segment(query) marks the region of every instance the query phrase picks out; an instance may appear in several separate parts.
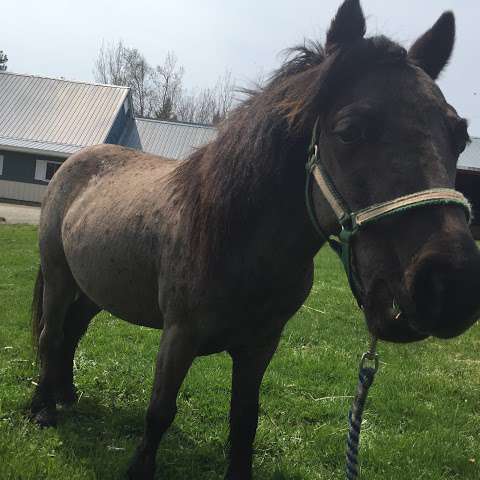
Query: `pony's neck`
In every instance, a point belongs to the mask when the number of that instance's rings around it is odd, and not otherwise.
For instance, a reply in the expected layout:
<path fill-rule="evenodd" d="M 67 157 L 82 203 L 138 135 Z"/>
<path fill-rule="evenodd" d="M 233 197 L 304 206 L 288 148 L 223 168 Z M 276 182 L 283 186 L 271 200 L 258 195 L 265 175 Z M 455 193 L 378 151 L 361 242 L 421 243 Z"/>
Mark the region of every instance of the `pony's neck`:
<path fill-rule="evenodd" d="M 258 260 L 271 266 L 276 265 L 275 270 L 284 270 L 287 264 L 299 264 L 312 258 L 318 250 L 320 244 L 308 217 L 305 204 L 305 183 L 306 179 L 305 166 L 307 154 L 306 146 L 302 143 L 289 148 L 286 144 L 277 147 L 273 153 L 267 152 L 257 160 L 265 163 L 257 166 L 256 176 L 252 176 L 251 182 L 246 182 L 236 195 L 229 197 L 230 204 L 225 206 L 225 212 L 229 212 L 228 227 L 225 231 L 224 244 L 229 246 L 230 256 L 235 257 L 242 262 L 244 268 L 250 270 L 259 268 Z M 247 161 L 243 168 L 251 168 Z"/>
<path fill-rule="evenodd" d="M 188 159 L 177 167 L 173 179 L 175 203 L 181 207 L 180 217 L 183 242 L 188 244 L 186 253 L 201 275 L 223 273 L 247 277 L 270 271 L 270 276 L 310 262 L 321 244 L 308 218 L 304 201 L 305 178 L 308 139 L 291 139 L 284 131 L 266 128 L 257 122 L 257 131 L 253 131 L 246 121 L 242 121 L 243 131 L 232 125 L 223 128 L 214 142 L 196 152 Z"/>

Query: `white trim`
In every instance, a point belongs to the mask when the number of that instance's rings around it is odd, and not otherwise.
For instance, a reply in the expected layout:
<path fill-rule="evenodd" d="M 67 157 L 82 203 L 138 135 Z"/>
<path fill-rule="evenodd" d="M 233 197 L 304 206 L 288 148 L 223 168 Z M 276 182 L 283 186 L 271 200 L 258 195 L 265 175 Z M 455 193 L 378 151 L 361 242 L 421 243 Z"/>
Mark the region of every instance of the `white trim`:
<path fill-rule="evenodd" d="M 36 162 L 35 171 L 35 177 L 34 175 L 35 180 L 42 181 L 46 181 L 46 161 L 44 160 L 38 160 L 37 158 Z"/>
<path fill-rule="evenodd" d="M 47 164 L 50 163 L 60 165 L 63 163 L 61 162 L 50 160 L 46 160 L 38 159 L 36 160 L 35 175 L 35 180 L 42 181 L 48 183 L 49 183 L 50 180 L 46 178 L 47 168 Z"/>
<path fill-rule="evenodd" d="M 0 176 L 3 175 L 3 170 L 4 156 L 2 155 L 0 155 Z"/>
<path fill-rule="evenodd" d="M 19 147 L 8 145 L 0 144 L 1 150 L 17 152 L 24 153 L 28 153 L 40 155 L 45 155 L 57 157 L 63 159 L 67 158 L 75 152 L 57 152 L 49 150 L 40 149 L 24 147 Z M 77 151 L 84 147 L 78 147 Z"/>

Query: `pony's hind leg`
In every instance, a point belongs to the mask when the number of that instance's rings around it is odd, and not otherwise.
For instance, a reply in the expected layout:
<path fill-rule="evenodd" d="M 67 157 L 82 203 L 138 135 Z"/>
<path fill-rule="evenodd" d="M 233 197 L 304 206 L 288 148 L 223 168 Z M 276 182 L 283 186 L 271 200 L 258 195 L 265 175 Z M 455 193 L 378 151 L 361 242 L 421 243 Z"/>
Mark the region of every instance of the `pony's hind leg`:
<path fill-rule="evenodd" d="M 73 368 L 75 352 L 79 342 L 86 331 L 92 319 L 101 309 L 92 301 L 85 294 L 81 293 L 75 301 L 69 306 L 64 323 L 62 351 L 58 353 L 61 355 L 61 363 L 58 381 L 54 387 L 54 393 L 56 402 L 66 405 L 74 403 L 77 397 L 73 379 Z"/>
<path fill-rule="evenodd" d="M 37 282 L 43 285 L 42 292 L 37 292 L 41 306 L 37 309 L 41 314 L 39 318 L 33 320 L 38 324 L 36 329 L 39 333 L 38 342 L 38 354 L 40 365 L 40 372 L 39 381 L 34 393 L 31 404 L 31 413 L 36 422 L 42 426 L 52 426 L 56 424 L 56 412 L 55 387 L 61 382 L 63 361 L 62 354 L 64 343 L 64 322 L 67 311 L 73 300 L 78 290 L 66 263 L 59 262 L 54 264 L 53 268 L 49 267 L 45 272 L 39 271 L 39 276 L 43 274 L 43 282 Z"/>

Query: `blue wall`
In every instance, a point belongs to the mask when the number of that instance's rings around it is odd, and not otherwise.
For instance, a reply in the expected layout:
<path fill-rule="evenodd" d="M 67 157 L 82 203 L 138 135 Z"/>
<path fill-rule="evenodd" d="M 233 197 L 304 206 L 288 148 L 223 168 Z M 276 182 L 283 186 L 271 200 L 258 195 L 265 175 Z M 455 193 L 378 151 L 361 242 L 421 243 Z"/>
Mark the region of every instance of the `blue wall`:
<path fill-rule="evenodd" d="M 113 144 L 117 144 L 125 128 L 127 121 L 127 116 L 130 111 L 130 109 L 126 116 L 125 112 L 123 104 L 119 111 L 113 123 L 109 133 L 104 143 Z"/>
<path fill-rule="evenodd" d="M 35 176 L 36 160 L 49 160 L 57 162 L 61 162 L 65 159 L 40 155 L 0 150 L 0 155 L 4 156 L 3 165 L 3 172 L 0 176 L 0 179 L 5 180 L 36 184 L 46 185 L 46 182 L 35 180 Z"/>

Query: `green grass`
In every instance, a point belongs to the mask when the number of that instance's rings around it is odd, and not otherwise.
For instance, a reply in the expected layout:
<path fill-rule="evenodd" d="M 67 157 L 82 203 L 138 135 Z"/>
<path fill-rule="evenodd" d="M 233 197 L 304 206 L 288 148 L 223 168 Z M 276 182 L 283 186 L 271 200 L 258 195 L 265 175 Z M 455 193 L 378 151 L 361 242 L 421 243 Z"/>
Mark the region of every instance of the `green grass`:
<path fill-rule="evenodd" d="M 104 312 L 96 318 L 79 348 L 76 361 L 76 381 L 81 397 L 77 406 L 61 412 L 58 429 L 40 430 L 26 420 L 25 413 L 36 376 L 29 340 L 29 308 L 32 286 L 38 262 L 35 227 L 0 226 L 0 479 L 121 479 L 142 432 L 144 413 L 148 400 L 159 336 L 158 332 L 120 322 Z M 254 468 L 255 478 L 269 480 L 343 479 L 346 416 L 356 381 L 358 359 L 366 344 L 366 329 L 349 290 L 339 263 L 332 253 L 324 249 L 317 258 L 318 271 L 313 291 L 307 303 L 286 327 L 281 344 L 264 380 Z M 448 342 L 432 340 L 410 345 L 380 345 L 381 367 L 367 405 L 361 447 L 363 479 L 400 479 L 480 479 L 480 327 L 476 325 L 460 338 Z M 180 393 L 178 417 L 161 445 L 158 457 L 158 479 L 221 479 L 225 465 L 231 361 L 227 355 L 221 354 L 196 360 Z"/>

